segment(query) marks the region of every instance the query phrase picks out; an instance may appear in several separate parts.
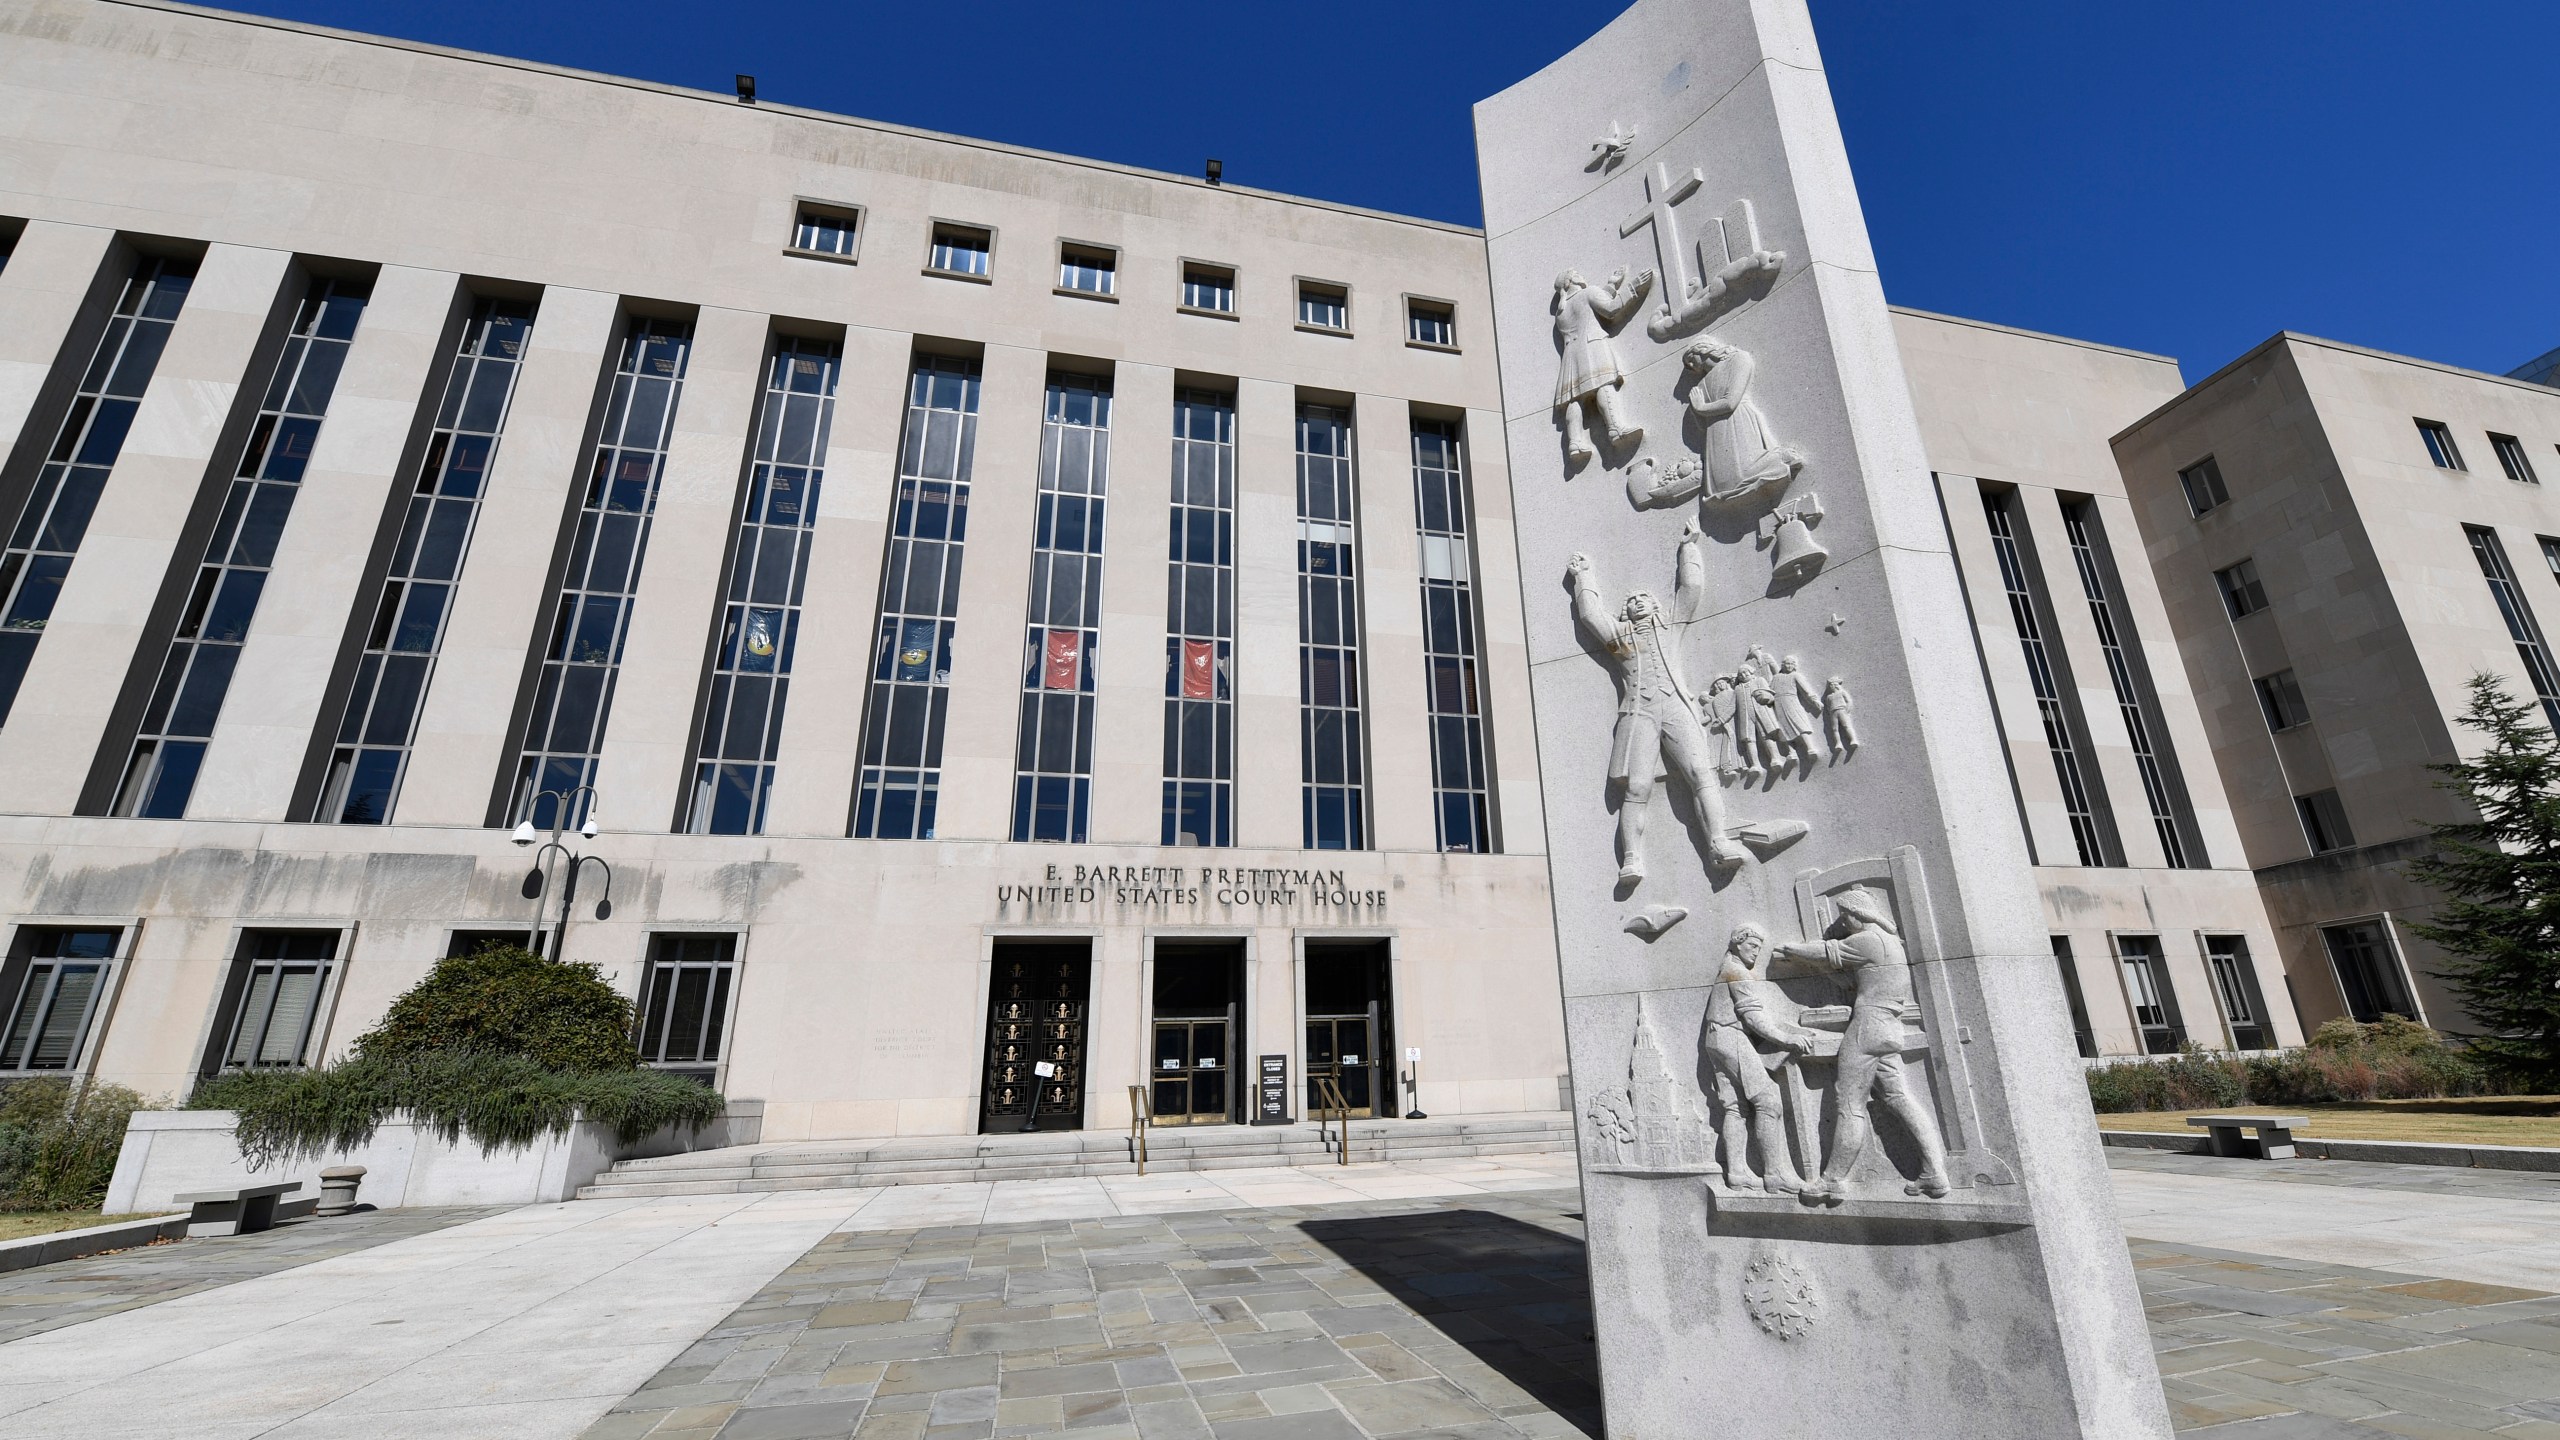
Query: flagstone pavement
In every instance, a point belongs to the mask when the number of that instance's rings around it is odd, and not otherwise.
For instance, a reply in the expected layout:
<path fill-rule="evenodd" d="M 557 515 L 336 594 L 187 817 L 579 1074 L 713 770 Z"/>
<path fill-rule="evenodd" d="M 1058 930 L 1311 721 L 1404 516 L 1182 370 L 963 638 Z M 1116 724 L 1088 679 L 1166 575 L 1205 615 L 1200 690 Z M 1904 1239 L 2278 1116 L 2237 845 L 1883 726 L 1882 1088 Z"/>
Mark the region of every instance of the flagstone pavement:
<path fill-rule="evenodd" d="M 2 1277 L 0 1437 L 539 1437 L 543 1440 L 1014 1440 L 1564 1440 L 1600 1429 L 1570 1156 L 1096 1180 L 572 1203 L 473 1215 L 409 1213 L 284 1227 L 265 1236 L 165 1245 Z M 2239 1440 L 2485 1435 L 2560 1440 L 2560 1178 L 2311 1161 L 2272 1163 L 2109 1152 L 2175 1420 L 2185 1433 Z"/>

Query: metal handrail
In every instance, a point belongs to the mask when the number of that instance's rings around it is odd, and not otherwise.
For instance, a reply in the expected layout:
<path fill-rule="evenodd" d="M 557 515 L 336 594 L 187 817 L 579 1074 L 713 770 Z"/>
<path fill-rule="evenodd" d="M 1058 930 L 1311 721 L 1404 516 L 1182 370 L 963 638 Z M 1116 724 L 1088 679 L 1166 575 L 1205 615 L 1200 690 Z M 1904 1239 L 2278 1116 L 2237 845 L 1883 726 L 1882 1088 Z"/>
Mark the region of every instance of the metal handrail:
<path fill-rule="evenodd" d="M 1329 1116 L 1333 1125 L 1333 1141 L 1336 1151 L 1338 1165 L 1348 1165 L 1348 1153 L 1350 1108 L 1335 1076 L 1317 1075 L 1311 1078 L 1315 1098 L 1320 1137 L 1326 1137 Z"/>
<path fill-rule="evenodd" d="M 1131 1137 L 1138 1175 L 1144 1176 L 1148 1156 L 1147 1147 L 1147 1132 L 1151 1125 L 1151 1116 L 1147 1102 L 1146 1087 L 1132 1083 L 1128 1088 L 1132 1110 Z"/>

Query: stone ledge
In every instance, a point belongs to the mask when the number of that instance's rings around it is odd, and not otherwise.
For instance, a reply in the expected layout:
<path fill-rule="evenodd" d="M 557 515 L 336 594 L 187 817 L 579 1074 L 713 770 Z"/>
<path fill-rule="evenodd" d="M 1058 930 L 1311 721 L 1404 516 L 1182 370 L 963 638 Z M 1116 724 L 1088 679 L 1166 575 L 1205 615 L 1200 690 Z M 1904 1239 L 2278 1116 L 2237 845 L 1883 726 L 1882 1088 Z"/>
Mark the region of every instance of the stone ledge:
<path fill-rule="evenodd" d="M 2308 1137 L 2297 1134 L 2293 1140 L 2299 1158 L 2446 1166 L 2560 1174 L 2560 1147 L 2473 1145 Z M 2100 1131 L 2103 1145 L 2203 1155 L 2211 1154 L 2209 1138 L 2177 1132 Z"/>
<path fill-rule="evenodd" d="M 184 1238 L 190 1217 L 184 1213 L 100 1225 L 0 1242 L 0 1274 L 111 1251 L 147 1245 L 161 1239 Z"/>

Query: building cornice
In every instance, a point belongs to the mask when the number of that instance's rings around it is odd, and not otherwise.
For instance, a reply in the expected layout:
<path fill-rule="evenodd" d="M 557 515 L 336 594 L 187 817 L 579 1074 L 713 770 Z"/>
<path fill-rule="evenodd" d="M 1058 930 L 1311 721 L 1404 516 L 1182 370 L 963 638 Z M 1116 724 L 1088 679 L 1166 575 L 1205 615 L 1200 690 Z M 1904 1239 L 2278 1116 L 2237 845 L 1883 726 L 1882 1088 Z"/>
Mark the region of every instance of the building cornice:
<path fill-rule="evenodd" d="M 485 66 L 648 93 L 675 99 L 932 143 L 949 145 L 1003 156 L 1074 167 L 1182 189 L 1307 208 L 1480 239 L 1480 228 L 1321 199 L 1190 177 L 1130 165 L 782 104 L 760 98 L 749 105 L 728 94 L 398 38 L 166 0 L 89 0 L 95 4 L 150 11 L 351 43 Z"/>

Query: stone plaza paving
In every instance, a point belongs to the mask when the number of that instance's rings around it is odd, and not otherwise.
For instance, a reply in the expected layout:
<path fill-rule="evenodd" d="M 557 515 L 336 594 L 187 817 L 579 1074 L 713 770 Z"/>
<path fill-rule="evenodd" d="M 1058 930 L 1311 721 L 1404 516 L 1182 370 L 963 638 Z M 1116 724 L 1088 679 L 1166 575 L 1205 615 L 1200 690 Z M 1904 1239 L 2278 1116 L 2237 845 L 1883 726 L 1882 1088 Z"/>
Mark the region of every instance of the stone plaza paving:
<path fill-rule="evenodd" d="M 1329 1169 L 561 1204 L 493 1212 L 397 1212 L 286 1226 L 262 1236 L 164 1245 L 1 1277 L 1 1437 L 411 1436 L 704 1440 L 975 1440 L 1054 1435 L 1067 1440 L 1549 1440 L 1600 1434 L 1578 1211 L 1569 1156 Z M 2560 1177 L 2312 1161 L 2267 1163 L 2109 1152 L 2175 1420 L 2182 1432 L 2233 1440 L 2484 1435 L 2560 1440 Z"/>

